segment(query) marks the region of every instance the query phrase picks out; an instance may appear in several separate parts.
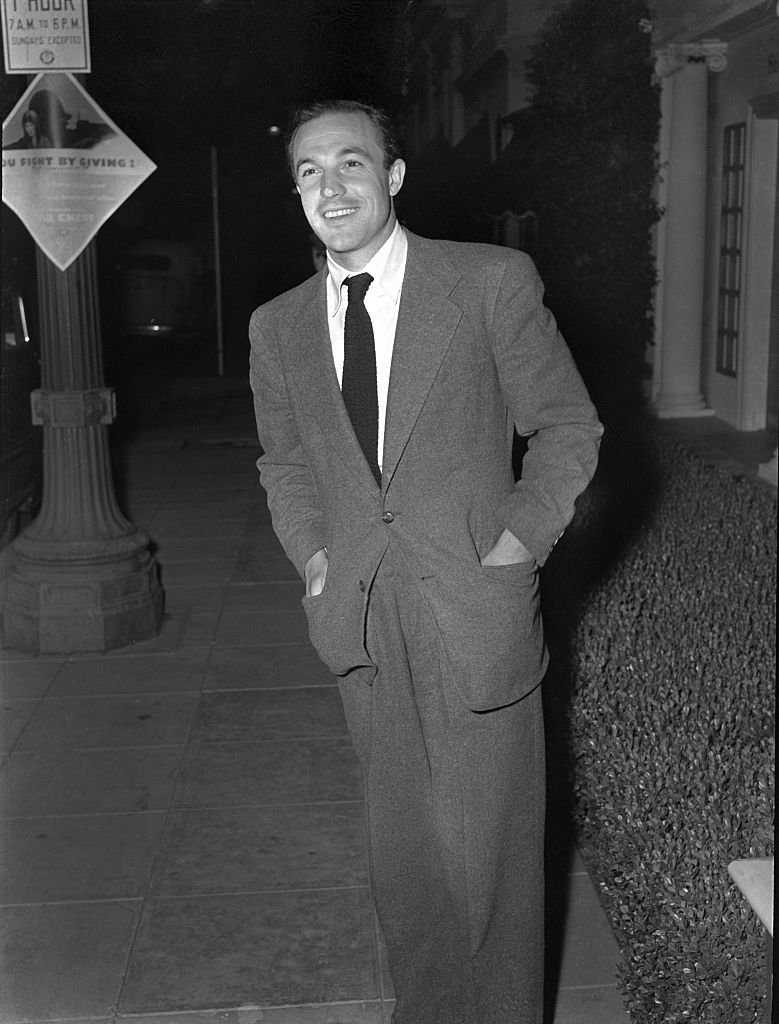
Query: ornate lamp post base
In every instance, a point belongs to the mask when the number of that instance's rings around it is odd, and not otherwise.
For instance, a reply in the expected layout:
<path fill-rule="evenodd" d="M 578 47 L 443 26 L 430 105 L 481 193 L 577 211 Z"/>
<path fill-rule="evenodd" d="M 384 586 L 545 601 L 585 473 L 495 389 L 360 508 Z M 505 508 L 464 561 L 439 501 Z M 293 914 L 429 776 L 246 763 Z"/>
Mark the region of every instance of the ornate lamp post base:
<path fill-rule="evenodd" d="M 10 647 L 37 654 L 72 652 L 102 652 L 152 638 L 159 631 L 163 609 L 163 592 L 158 582 L 156 564 L 148 550 L 148 539 L 140 530 L 119 541 L 109 541 L 99 545 L 37 542 L 22 536 L 13 545 L 15 563 L 7 579 L 4 619 L 5 642 Z"/>

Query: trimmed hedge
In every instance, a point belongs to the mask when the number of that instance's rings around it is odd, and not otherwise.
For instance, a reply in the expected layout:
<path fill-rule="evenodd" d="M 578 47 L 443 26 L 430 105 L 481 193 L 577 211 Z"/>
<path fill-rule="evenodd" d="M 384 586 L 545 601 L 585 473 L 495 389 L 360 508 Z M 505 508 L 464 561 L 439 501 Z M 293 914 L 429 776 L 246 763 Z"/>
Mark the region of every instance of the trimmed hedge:
<path fill-rule="evenodd" d="M 633 1024 L 674 1024 L 687 1021 L 728 1024 L 759 1020 L 765 989 L 763 928 L 729 877 L 726 866 L 734 858 L 773 855 L 776 556 L 776 497 L 768 488 L 708 466 L 677 446 L 658 440 L 656 467 L 660 486 L 655 507 L 610 572 L 595 585 L 580 613 L 572 649 L 573 692 L 570 721 L 578 838 L 621 949 L 620 982 Z M 586 506 L 578 528 L 588 532 Z M 597 480 L 589 506 L 598 502 Z"/>
<path fill-rule="evenodd" d="M 538 240 L 534 254 L 547 289 L 548 301 L 598 404 L 639 400 L 648 347 L 653 343 L 652 299 L 657 277 L 650 233 L 660 214 L 656 204 L 657 144 L 660 120 L 659 88 L 654 79 L 650 4 L 645 0 L 566 0 L 555 9 L 533 43 L 526 75 L 535 92 L 529 110 L 523 111 L 514 147 L 516 212 L 530 208 L 538 216 Z"/>

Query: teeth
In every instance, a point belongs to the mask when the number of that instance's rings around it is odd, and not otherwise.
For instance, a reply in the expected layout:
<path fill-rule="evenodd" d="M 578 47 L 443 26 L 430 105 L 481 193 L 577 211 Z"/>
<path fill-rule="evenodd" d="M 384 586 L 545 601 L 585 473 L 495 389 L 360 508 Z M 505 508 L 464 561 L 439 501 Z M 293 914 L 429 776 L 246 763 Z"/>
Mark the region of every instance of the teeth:
<path fill-rule="evenodd" d="M 351 209 L 347 209 L 334 211 L 329 211 L 324 214 L 325 219 L 332 219 L 349 215 L 356 212 L 356 207 Z"/>

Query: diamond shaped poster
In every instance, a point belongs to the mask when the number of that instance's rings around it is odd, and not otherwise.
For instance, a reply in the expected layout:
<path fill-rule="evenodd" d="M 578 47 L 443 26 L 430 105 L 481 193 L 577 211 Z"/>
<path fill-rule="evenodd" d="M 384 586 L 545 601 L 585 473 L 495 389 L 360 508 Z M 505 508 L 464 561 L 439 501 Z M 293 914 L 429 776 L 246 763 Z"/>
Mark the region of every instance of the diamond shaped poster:
<path fill-rule="evenodd" d="M 2 125 L 2 200 L 17 214 L 46 256 L 63 271 L 77 258 L 105 222 L 157 167 L 114 123 L 72 75 L 65 73 L 42 73 L 33 80 Z"/>

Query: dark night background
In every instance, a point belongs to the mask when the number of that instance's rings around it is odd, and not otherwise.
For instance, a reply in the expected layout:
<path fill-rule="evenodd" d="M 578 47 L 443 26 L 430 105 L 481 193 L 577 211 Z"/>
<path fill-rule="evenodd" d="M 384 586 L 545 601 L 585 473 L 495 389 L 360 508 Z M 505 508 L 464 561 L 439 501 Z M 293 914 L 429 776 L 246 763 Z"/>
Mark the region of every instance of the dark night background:
<path fill-rule="evenodd" d="M 135 381 L 159 378 L 158 399 L 174 377 L 211 375 L 218 370 L 211 154 L 217 155 L 224 373 L 246 380 L 248 319 L 254 307 L 302 281 L 313 272 L 309 229 L 287 170 L 282 130 L 297 105 L 326 98 L 355 98 L 386 107 L 402 127 L 409 118 L 408 172 L 396 206 L 402 223 L 426 237 L 495 242 L 495 223 L 506 210 L 531 211 L 539 230 L 524 244 L 537 263 L 546 287 L 546 297 L 604 419 L 632 414 L 644 404 L 645 355 L 654 335 L 650 308 L 656 273 L 650 234 L 658 213 L 654 197 L 659 101 L 652 75 L 650 35 L 635 29 L 648 14 L 647 0 L 625 0 L 616 7 L 593 0 L 575 0 L 562 6 L 537 37 L 526 68 L 533 104 L 502 119 L 512 138 L 495 159 L 490 114 L 482 109 L 463 137 L 455 141 L 424 112 L 437 76 L 445 71 L 449 44 L 441 7 L 410 0 L 94 0 L 89 8 L 93 72 L 81 78 L 87 91 L 120 129 L 156 163 L 157 169 L 101 228 L 97 238 L 106 383 L 117 390 L 120 408 L 153 406 Z M 160 335 L 138 339 L 122 306 L 134 286 L 119 272 L 132 244 L 151 239 L 194 246 L 206 271 L 199 290 L 206 308 L 189 310 L 201 329 L 198 344 L 162 344 Z M 18 261 L 25 291 L 34 279 L 34 245 L 16 217 L 3 206 L 3 263 Z M 9 113 L 28 84 L 26 75 L 3 75 L 3 111 Z M 466 26 L 460 30 L 466 47 L 472 43 Z M 437 50 L 429 68 L 429 46 Z"/>
<path fill-rule="evenodd" d="M 327 97 L 345 96 L 380 103 L 400 114 L 403 70 L 400 17 L 405 0 L 121 0 L 102 0 L 89 4 L 92 72 L 81 79 L 88 93 L 158 167 L 100 230 L 97 240 L 103 313 L 103 340 L 109 371 L 122 328 L 111 316 L 118 307 L 114 269 L 121 252 L 134 241 L 152 237 L 197 243 L 213 271 L 211 148 L 216 147 L 218 158 L 225 371 L 238 376 L 246 371 L 246 325 L 252 308 L 296 283 L 312 272 L 307 226 L 285 166 L 283 137 L 268 130 L 284 124 L 297 104 Z M 18 219 L 3 206 L 4 261 L 15 256 L 28 276 L 34 248 Z M 27 75 L 3 75 L 3 114 L 4 118 L 27 86 Z"/>

